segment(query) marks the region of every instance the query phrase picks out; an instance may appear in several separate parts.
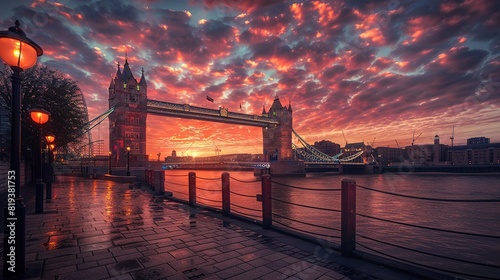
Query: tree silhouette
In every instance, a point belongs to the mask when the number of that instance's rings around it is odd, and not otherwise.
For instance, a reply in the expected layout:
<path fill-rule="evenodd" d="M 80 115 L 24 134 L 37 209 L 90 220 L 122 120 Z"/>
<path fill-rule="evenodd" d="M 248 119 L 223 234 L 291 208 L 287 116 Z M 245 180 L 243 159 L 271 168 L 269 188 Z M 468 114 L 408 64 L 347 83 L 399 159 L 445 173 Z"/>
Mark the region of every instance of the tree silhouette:
<path fill-rule="evenodd" d="M 21 73 L 23 79 L 22 84 L 22 105 L 21 114 L 22 152 L 25 156 L 28 148 L 32 150 L 37 146 L 39 126 L 30 119 L 29 110 L 36 107 L 46 109 L 51 115 L 48 122 L 43 125 L 44 135 L 52 134 L 56 136 L 55 143 L 56 147 L 60 153 L 68 153 L 71 148 L 72 144 L 79 144 L 88 122 L 88 116 L 82 94 L 76 82 L 68 77 L 63 73 L 45 66 L 37 65 Z M 13 70 L 6 66 L 0 72 L 0 105 L 8 110 L 10 118 L 11 106 L 11 98 L 12 90 L 10 77 Z M 11 147 L 7 144 L 7 150 Z"/>

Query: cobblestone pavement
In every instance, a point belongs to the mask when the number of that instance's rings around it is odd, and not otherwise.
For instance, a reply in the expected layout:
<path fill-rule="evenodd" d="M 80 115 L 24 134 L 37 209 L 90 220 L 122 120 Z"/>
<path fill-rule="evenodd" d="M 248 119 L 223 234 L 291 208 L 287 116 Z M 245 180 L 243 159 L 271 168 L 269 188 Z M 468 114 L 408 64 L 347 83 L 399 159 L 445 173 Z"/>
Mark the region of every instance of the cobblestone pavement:
<path fill-rule="evenodd" d="M 337 252 L 270 230 L 263 230 L 260 226 L 225 217 L 219 214 L 155 197 L 145 189 L 131 188 L 129 184 L 69 177 L 59 177 L 57 182 L 53 184 L 53 201 L 45 204 L 43 214 L 33 214 L 33 197 L 27 202 L 26 243 L 26 279 L 149 279 L 368 279 L 417 279 L 412 276 L 359 260 L 343 258 Z"/>

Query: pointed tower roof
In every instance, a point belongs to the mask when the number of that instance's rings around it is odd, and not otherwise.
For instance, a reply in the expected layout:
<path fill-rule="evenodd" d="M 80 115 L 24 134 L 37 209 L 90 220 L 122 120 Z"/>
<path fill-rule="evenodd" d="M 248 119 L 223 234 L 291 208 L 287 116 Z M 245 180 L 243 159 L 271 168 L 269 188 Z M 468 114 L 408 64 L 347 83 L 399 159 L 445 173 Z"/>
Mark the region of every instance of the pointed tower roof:
<path fill-rule="evenodd" d="M 114 86 L 114 80 L 112 77 L 111 80 L 110 85 L 108 89 L 112 89 Z"/>
<path fill-rule="evenodd" d="M 126 58 L 122 75 L 122 80 L 124 81 L 128 81 L 130 78 L 135 79 L 131 71 L 128 63 L 128 59 Z"/>
<path fill-rule="evenodd" d="M 263 113 L 263 115 L 266 114 L 267 114 L 267 113 L 265 109 L 265 105 L 263 105 L 262 115 Z"/>
<path fill-rule="evenodd" d="M 120 79 L 121 79 L 122 75 L 120 68 L 120 64 L 121 63 L 117 62 L 117 72 L 115 76 Z"/>
<path fill-rule="evenodd" d="M 283 106 L 279 100 L 278 96 L 276 96 L 274 100 L 272 105 L 271 106 L 269 111 L 271 111 L 271 109 L 282 109 L 283 107 Z"/>
<path fill-rule="evenodd" d="M 144 76 L 144 68 L 142 68 L 142 73 L 139 84 L 142 86 L 147 86 L 146 80 Z"/>
<path fill-rule="evenodd" d="M 288 111 L 291 112 L 292 112 L 291 102 L 289 101 Z"/>

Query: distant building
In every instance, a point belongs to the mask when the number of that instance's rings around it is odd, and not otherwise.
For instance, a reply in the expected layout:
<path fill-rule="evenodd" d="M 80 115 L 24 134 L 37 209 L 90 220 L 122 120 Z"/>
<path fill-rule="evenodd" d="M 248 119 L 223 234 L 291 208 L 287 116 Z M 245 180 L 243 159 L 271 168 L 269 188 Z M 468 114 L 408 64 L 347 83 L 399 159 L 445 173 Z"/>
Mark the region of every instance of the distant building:
<path fill-rule="evenodd" d="M 482 137 L 473 137 L 475 138 L 471 138 L 467 139 L 467 144 L 468 146 L 477 145 L 490 144 L 490 138 Z"/>
<path fill-rule="evenodd" d="M 326 140 L 322 140 L 318 142 L 315 142 L 313 146 L 313 147 L 322 152 L 330 156 L 333 156 L 339 154 L 341 150 L 340 145 L 330 141 Z"/>
<path fill-rule="evenodd" d="M 470 144 L 467 145 L 450 147 L 447 152 L 447 159 L 450 164 L 455 165 L 479 165 L 496 164 L 500 164 L 500 143 L 489 143 L 489 138 L 484 138 L 487 139 L 487 143 L 481 144 L 476 144 L 478 142 L 470 141 L 475 144 Z M 470 138 L 473 139 L 479 139 L 477 138 Z"/>
<path fill-rule="evenodd" d="M 343 154 L 340 158 L 346 158 L 352 155 L 354 155 L 362 151 L 364 152 L 367 151 L 367 147 L 364 142 L 361 142 L 357 143 L 350 143 L 346 144 L 343 150 Z M 360 163 L 367 162 L 367 159 L 371 157 L 371 150 L 370 148 L 370 153 L 369 155 L 365 154 L 351 161 L 352 162 L 356 163 Z"/>
<path fill-rule="evenodd" d="M 447 152 L 448 146 L 443 144 L 439 144 L 439 137 L 437 134 L 434 138 L 434 144 L 414 145 L 410 146 L 406 146 L 405 149 L 408 155 L 409 159 L 412 164 L 423 165 L 439 165 L 442 163 L 444 164 L 447 158 Z"/>
<path fill-rule="evenodd" d="M 394 163 L 396 163 L 403 162 L 407 157 L 406 152 L 404 149 L 400 148 L 380 147 L 376 147 L 373 151 L 374 156 L 377 162 L 382 165 L 390 165 Z"/>

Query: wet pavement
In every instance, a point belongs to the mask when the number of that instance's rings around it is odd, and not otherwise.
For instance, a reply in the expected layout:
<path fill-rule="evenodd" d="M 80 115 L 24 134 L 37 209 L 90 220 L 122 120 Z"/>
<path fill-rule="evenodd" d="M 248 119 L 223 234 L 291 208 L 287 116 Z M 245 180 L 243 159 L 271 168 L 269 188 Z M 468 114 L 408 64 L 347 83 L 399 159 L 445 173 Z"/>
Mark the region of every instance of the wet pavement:
<path fill-rule="evenodd" d="M 270 230 L 263 230 L 260 226 L 225 217 L 220 214 L 155 197 L 145 188 L 132 188 L 129 184 L 69 177 L 60 177 L 53 185 L 53 202 L 45 203 L 43 214 L 34 214 L 34 197 L 27 199 L 26 244 L 26 279 L 145 279 L 329 279 L 417 279 L 409 275 L 360 260 L 344 258 L 336 251 Z"/>

